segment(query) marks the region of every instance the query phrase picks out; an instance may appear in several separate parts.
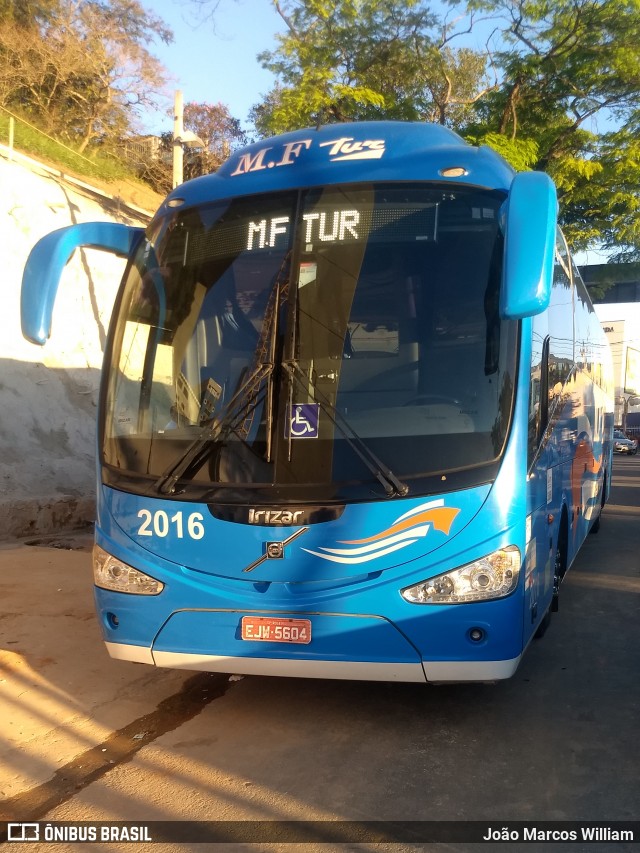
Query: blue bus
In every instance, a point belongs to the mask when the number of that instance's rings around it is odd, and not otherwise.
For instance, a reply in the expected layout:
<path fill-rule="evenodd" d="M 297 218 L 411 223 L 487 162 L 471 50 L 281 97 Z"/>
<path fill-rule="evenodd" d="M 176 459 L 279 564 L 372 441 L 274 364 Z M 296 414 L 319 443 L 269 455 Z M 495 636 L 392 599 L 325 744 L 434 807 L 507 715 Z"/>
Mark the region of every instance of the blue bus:
<path fill-rule="evenodd" d="M 244 674 L 415 682 L 497 681 L 513 675 L 532 637 L 543 633 L 557 604 L 561 582 L 588 533 L 597 529 L 611 482 L 613 413 L 612 374 L 608 346 L 557 222 L 555 185 L 543 172 L 517 173 L 491 149 L 472 147 L 442 125 L 375 122 L 321 126 L 261 141 L 234 153 L 216 173 L 182 184 L 167 197 L 146 230 L 114 223 L 82 223 L 50 233 L 35 246 L 25 269 L 22 296 L 23 335 L 44 345 L 61 272 L 74 249 L 86 245 L 128 258 L 108 334 L 99 407 L 97 516 L 93 559 L 96 608 L 110 656 L 159 666 Z"/>

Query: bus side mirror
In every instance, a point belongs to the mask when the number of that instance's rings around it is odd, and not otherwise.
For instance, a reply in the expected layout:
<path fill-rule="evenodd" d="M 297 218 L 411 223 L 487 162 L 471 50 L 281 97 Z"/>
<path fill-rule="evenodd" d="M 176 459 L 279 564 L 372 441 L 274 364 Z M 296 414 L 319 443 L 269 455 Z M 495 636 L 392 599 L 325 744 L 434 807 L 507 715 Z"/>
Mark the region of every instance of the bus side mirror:
<path fill-rule="evenodd" d="M 511 185 L 503 216 L 503 226 L 505 235 L 503 277 L 500 298 L 500 316 L 507 319 L 517 319 L 532 316 L 542 312 L 548 307 L 552 285 L 558 206 L 555 185 L 544 172 L 524 172 L 516 174 Z"/>
<path fill-rule="evenodd" d="M 69 226 L 49 233 L 36 244 L 29 255 L 22 278 L 21 301 L 21 321 L 23 337 L 36 344 L 43 346 L 50 336 L 53 308 L 62 272 L 75 250 L 82 247 L 99 249 L 124 257 L 128 256 L 136 238 L 144 233 L 143 229 L 112 222 L 89 222 Z"/>

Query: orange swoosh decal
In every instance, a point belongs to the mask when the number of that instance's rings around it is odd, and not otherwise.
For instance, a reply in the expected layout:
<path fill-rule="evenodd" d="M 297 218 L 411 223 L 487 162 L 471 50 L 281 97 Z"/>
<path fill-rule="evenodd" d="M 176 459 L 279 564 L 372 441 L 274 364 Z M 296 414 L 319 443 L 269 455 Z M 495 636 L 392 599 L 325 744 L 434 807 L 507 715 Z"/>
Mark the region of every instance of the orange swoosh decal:
<path fill-rule="evenodd" d="M 436 529 L 448 535 L 450 531 L 452 524 L 460 510 L 456 508 L 446 507 L 441 507 L 428 510 L 406 519 L 373 536 L 362 539 L 354 540 L 341 540 L 341 544 L 365 544 L 383 539 L 389 536 L 425 522 L 431 522 Z"/>

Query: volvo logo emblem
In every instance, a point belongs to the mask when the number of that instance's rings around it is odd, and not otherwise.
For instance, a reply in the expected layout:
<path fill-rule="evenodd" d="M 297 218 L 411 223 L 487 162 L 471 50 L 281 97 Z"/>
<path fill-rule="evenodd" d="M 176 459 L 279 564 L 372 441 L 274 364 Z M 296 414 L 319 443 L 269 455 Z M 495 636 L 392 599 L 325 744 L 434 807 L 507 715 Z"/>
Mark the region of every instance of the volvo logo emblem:
<path fill-rule="evenodd" d="M 281 542 L 267 542 L 266 545 L 266 553 L 267 559 L 280 559 L 284 558 L 284 544 Z"/>
<path fill-rule="evenodd" d="M 265 550 L 261 557 L 260 557 L 244 569 L 242 573 L 247 573 L 252 571 L 257 567 L 267 560 L 274 559 L 283 559 L 285 555 L 285 548 L 295 539 L 307 531 L 309 527 L 301 527 L 286 539 L 282 541 L 270 541 L 265 543 Z"/>

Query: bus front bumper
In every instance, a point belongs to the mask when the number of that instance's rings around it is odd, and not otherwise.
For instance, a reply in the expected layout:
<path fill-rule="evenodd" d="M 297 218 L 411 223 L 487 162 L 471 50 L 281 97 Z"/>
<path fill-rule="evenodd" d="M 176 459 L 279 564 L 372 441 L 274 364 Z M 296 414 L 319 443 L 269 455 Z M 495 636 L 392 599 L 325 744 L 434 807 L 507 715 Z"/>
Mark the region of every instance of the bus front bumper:
<path fill-rule="evenodd" d="M 242 638 L 241 624 L 244 614 L 233 610 L 184 610 L 173 613 L 160 630 L 151 646 L 114 642 L 113 635 L 106 640 L 107 649 L 113 658 L 172 668 L 217 672 L 233 674 L 420 683 L 491 682 L 509 678 L 514 674 L 522 655 L 502 660 L 484 659 L 490 656 L 474 647 L 475 657 L 470 654 L 464 659 L 458 648 L 456 657 L 429 659 L 425 654 L 421 654 L 405 633 L 384 617 L 367 615 L 278 613 L 278 617 L 293 618 L 308 616 L 312 626 L 312 641 L 307 644 L 246 640 Z M 276 616 L 273 612 L 262 615 Z"/>
<path fill-rule="evenodd" d="M 428 683 L 494 682 L 510 678 L 516 671 L 522 656 L 509 660 L 487 661 L 422 661 L 418 663 L 383 663 L 359 661 L 350 661 L 232 657 L 204 654 L 165 652 L 153 652 L 150 648 L 116 643 L 106 643 L 107 649 L 112 658 L 170 668 L 247 675 L 397 682 L 410 683 Z"/>

